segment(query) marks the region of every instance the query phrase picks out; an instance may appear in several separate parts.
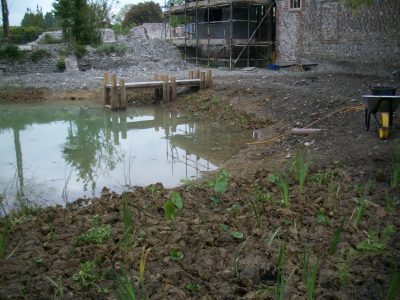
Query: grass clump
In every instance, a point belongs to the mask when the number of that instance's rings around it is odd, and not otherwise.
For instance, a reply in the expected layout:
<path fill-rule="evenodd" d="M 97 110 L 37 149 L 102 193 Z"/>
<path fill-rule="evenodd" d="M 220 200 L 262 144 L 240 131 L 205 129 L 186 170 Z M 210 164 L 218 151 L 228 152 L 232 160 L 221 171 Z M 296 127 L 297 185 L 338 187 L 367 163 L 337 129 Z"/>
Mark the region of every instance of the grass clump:
<path fill-rule="evenodd" d="M 391 182 L 390 184 L 392 189 L 395 189 L 398 185 L 400 181 L 400 148 L 398 145 L 397 147 L 394 154 L 392 158 L 391 171 Z"/>
<path fill-rule="evenodd" d="M 104 276 L 101 275 L 96 272 L 96 261 L 94 260 L 90 260 L 80 264 L 79 271 L 73 275 L 73 280 L 80 282 L 82 286 L 86 287 L 92 285 L 99 289 L 98 283 L 102 280 Z"/>
<path fill-rule="evenodd" d="M 2 59 L 10 61 L 16 61 L 24 59 L 26 55 L 25 56 L 25 52 L 21 51 L 17 45 L 13 44 L 9 44 L 0 49 L 0 59 Z"/>
<path fill-rule="evenodd" d="M 281 172 L 277 170 L 276 169 L 275 174 L 273 174 L 268 177 L 269 181 L 276 184 L 280 190 L 282 199 L 281 200 L 285 207 L 288 207 L 290 203 L 289 190 L 289 184 L 288 177 L 285 173 Z"/>
<path fill-rule="evenodd" d="M 281 244 L 279 250 L 278 262 L 277 275 L 276 297 L 276 299 L 280 300 L 284 300 L 285 298 L 286 281 L 285 276 L 285 260 L 286 262 L 285 253 L 286 248 L 284 242 L 281 242 Z"/>
<path fill-rule="evenodd" d="M 317 261 L 314 266 L 311 266 L 309 261 L 310 255 L 311 254 L 305 255 L 307 254 L 304 254 L 303 261 L 303 279 L 307 289 L 307 300 L 311 300 L 314 299 L 315 287 L 317 277 L 318 273 L 319 262 Z"/>
<path fill-rule="evenodd" d="M 133 228 L 132 221 L 132 214 L 130 208 L 129 208 L 127 199 L 124 196 L 123 201 L 122 212 L 123 216 L 124 226 L 123 237 L 122 237 L 124 249 L 124 253 L 127 254 L 132 243 Z"/>
<path fill-rule="evenodd" d="M 116 292 L 115 290 L 116 297 L 117 299 L 122 300 L 134 300 L 138 299 L 134 282 L 133 277 L 129 275 L 124 271 L 123 272 L 119 274 L 114 271 L 114 283 L 116 287 Z"/>
<path fill-rule="evenodd" d="M 57 66 L 57 70 L 62 72 L 63 71 L 66 69 L 65 58 L 66 57 L 62 55 L 58 57 L 56 65 Z"/>
<path fill-rule="evenodd" d="M 5 232 L 0 232 L 0 258 L 3 258 L 5 256 L 6 252 L 6 244 L 7 236 Z"/>
<path fill-rule="evenodd" d="M 38 49 L 34 51 L 33 51 L 31 55 L 31 60 L 35 63 L 37 63 L 46 57 L 50 56 L 50 52 L 44 49 Z"/>
<path fill-rule="evenodd" d="M 108 55 L 115 54 L 121 56 L 125 54 L 126 53 L 128 49 L 126 44 L 119 44 L 112 43 L 108 44 L 104 44 L 98 47 L 96 51 L 97 54 L 101 55 L 105 55 L 110 56 Z"/>
<path fill-rule="evenodd" d="M 301 153 L 297 153 L 293 165 L 293 169 L 294 176 L 298 183 L 300 188 L 300 193 L 302 192 L 305 180 L 309 170 L 311 163 L 305 161 L 303 156 Z"/>
<path fill-rule="evenodd" d="M 59 44 L 63 42 L 61 39 L 59 39 L 53 38 L 50 34 L 46 34 L 45 33 L 44 38 L 42 42 L 44 44 Z"/>
<path fill-rule="evenodd" d="M 338 245 L 339 245 L 341 235 L 344 229 L 344 219 L 342 219 L 342 221 L 339 227 L 336 229 L 332 238 L 328 252 L 330 255 L 334 255 L 336 253 Z"/>
<path fill-rule="evenodd" d="M 100 224 L 100 219 L 99 215 L 95 215 L 92 220 L 92 226 L 87 232 L 80 235 L 79 237 L 79 241 L 95 244 L 104 244 L 108 239 L 111 235 L 111 230 L 110 225 Z"/>

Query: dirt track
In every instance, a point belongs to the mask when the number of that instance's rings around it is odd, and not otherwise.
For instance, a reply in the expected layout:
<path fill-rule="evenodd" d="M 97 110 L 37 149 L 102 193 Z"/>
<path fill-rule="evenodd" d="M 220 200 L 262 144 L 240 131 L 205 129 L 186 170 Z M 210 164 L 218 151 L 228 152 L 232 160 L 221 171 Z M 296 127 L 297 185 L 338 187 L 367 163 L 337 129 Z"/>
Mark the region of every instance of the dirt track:
<path fill-rule="evenodd" d="M 364 114 L 359 91 L 368 93 L 368 86 L 379 83 L 400 86 L 400 82 L 377 78 L 304 72 L 270 76 L 259 71 L 252 73 L 227 72 L 217 76 L 212 90 L 202 92 L 191 102 L 190 111 L 206 118 L 216 118 L 255 129 L 262 140 L 259 144 L 251 145 L 223 165 L 230 173 L 228 190 L 216 202 L 212 176 L 176 189 L 180 193 L 184 204 L 175 221 L 165 220 L 162 206 L 172 193 L 161 186 L 141 188 L 120 196 L 105 190 L 100 199 L 95 199 L 92 205 L 82 208 L 77 203 L 66 208 L 49 208 L 37 211 L 12 224 L 7 240 L 6 255 L 0 262 L 0 298 L 48 299 L 58 292 L 44 275 L 56 281 L 60 279 L 65 299 L 107 299 L 114 298 L 112 268 L 130 270 L 137 284 L 141 247 L 151 248 L 146 265 L 144 290 L 149 299 L 274 299 L 278 270 L 279 249 L 283 242 L 286 247 L 285 277 L 286 285 L 285 299 L 306 299 L 306 287 L 303 281 L 302 254 L 310 253 L 310 264 L 319 266 L 315 294 L 317 299 L 383 299 L 387 294 L 393 262 L 400 262 L 399 215 L 400 185 L 390 188 L 392 160 L 396 152 L 400 156 L 400 124 L 397 113 L 389 141 L 380 141 L 373 119 L 370 132 L 363 130 Z M 82 243 L 76 238 L 90 228 L 92 219 L 98 213 L 102 223 L 110 225 L 113 235 L 102 245 Z M 121 240 L 123 232 L 122 199 L 127 201 L 133 216 L 133 241 L 129 251 L 124 253 Z M 290 169 L 299 152 L 312 164 L 302 192 Z M 81 263 L 95 259 L 93 283 L 86 286 L 73 279 Z M 284 134 L 294 127 L 302 127 L 313 122 L 322 132 L 305 137 L 287 135 L 266 143 L 261 142 Z M 289 185 L 290 204 L 284 207 L 279 186 L 271 181 L 271 175 L 286 174 Z M 343 229 L 335 254 L 329 254 L 334 233 L 343 222 Z M 170 105 L 171 109 L 188 110 L 186 95 Z M 181 251 L 183 256 L 174 261 L 170 256 L 172 248 Z M 239 240 L 231 235 L 235 231 L 244 234 Z M 332 114 L 345 107 L 352 107 L 348 111 Z M 209 105 L 218 99 L 222 105 Z M 355 225 L 359 210 L 360 221 Z"/>

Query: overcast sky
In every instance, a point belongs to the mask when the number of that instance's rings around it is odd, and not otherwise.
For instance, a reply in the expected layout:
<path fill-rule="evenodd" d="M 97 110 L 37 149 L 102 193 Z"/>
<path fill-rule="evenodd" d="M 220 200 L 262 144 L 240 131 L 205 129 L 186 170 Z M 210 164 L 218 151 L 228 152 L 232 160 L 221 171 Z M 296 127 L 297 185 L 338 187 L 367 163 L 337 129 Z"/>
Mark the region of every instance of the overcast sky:
<path fill-rule="evenodd" d="M 19 25 L 28 7 L 33 11 L 37 11 L 36 10 L 37 5 L 42 8 L 44 14 L 52 10 L 53 9 L 52 4 L 55 0 L 36 0 L 38 1 L 30 0 L 8 0 L 9 16 L 10 25 L 15 26 Z M 126 4 L 134 4 L 147 1 L 148 0 L 119 0 L 113 2 L 119 2 L 115 5 L 113 5 L 114 9 L 114 12 L 118 12 L 119 8 Z M 153 0 L 153 1 L 162 5 L 164 4 L 164 0 Z M 108 1 L 111 3 L 111 0 Z"/>

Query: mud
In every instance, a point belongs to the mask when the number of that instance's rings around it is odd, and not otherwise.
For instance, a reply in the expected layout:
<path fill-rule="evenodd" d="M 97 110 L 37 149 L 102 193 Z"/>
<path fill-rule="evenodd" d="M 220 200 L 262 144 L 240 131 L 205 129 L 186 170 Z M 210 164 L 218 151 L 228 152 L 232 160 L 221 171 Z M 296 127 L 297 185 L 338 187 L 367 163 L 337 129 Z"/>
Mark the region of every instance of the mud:
<path fill-rule="evenodd" d="M 359 92 L 367 92 L 368 85 L 377 83 L 396 85 L 400 82 L 380 78 L 322 74 L 305 72 L 267 78 L 251 74 L 216 77 L 214 89 L 194 95 L 182 95 L 176 103 L 168 104 L 173 108 L 196 114 L 211 121 L 216 118 L 254 129 L 260 137 L 260 143 L 250 145 L 222 166 L 230 173 L 228 190 L 220 196 L 214 191 L 216 172 L 208 174 L 202 179 L 175 189 L 183 200 L 183 209 L 178 210 L 176 221 L 167 220 L 162 207 L 173 193 L 159 185 L 136 189 L 120 195 L 104 189 L 102 196 L 88 204 L 81 198 L 66 208 L 54 207 L 25 211 L 1 220 L 3 231 L 7 230 L 5 255 L 0 260 L 0 299 L 51 299 L 62 291 L 64 299 L 114 299 L 116 287 L 112 270 L 124 270 L 132 274 L 138 292 L 140 288 L 139 269 L 142 247 L 149 249 L 144 275 L 143 294 L 150 299 L 274 299 L 279 270 L 278 261 L 280 247 L 286 247 L 284 272 L 286 285 L 284 299 L 307 299 L 303 262 L 305 253 L 310 253 L 310 265 L 317 265 L 318 273 L 315 286 L 315 299 L 384 299 L 388 293 L 394 265 L 400 261 L 399 212 L 400 187 L 391 187 L 394 154 L 399 152 L 400 125 L 397 112 L 389 140 L 379 141 L 375 124 L 371 120 L 371 130 L 366 132 L 363 127 L 364 113 Z M 91 221 L 96 214 L 103 224 L 110 225 L 112 235 L 101 245 L 82 243 L 79 236 L 93 226 Z M 302 190 L 292 171 L 296 155 L 301 153 L 311 165 Z M 124 221 L 122 211 L 124 200 L 132 213 L 133 233 L 131 246 L 125 252 L 123 244 Z M 85 286 L 74 278 L 81 264 L 90 260 L 95 260 L 92 283 Z M 323 131 L 309 136 L 293 136 L 287 133 L 292 127 L 302 127 L 312 123 Z M 289 193 L 289 205 L 283 205 L 281 190 L 272 179 L 286 174 Z M 343 227 L 336 249 L 332 250 L 332 240 L 342 223 Z M 172 248 L 183 254 L 178 259 L 171 258 Z M 234 238 L 234 232 L 240 232 L 244 237 Z"/>

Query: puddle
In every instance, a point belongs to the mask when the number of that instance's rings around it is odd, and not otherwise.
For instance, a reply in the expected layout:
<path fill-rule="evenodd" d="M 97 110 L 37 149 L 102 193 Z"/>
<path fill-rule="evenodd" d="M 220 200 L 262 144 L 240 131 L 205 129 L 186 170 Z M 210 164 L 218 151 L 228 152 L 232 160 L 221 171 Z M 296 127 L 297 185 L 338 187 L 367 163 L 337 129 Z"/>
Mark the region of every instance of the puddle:
<path fill-rule="evenodd" d="M 112 112 L 99 107 L 88 107 L 67 106 L 59 104 L 48 104 L 44 105 L 0 105 L 0 193 L 6 196 L 7 204 L 3 203 L 7 210 L 18 205 L 16 199 L 26 199 L 40 205 L 64 204 L 80 197 L 98 196 L 105 185 L 115 192 L 121 192 L 133 186 L 143 186 L 160 181 L 166 187 L 178 186 L 183 178 L 191 179 L 199 177 L 203 171 L 214 170 L 224 161 L 239 151 L 245 143 L 253 140 L 253 133 L 236 131 L 213 123 L 200 121 L 156 107 L 135 108 L 122 112 Z"/>

